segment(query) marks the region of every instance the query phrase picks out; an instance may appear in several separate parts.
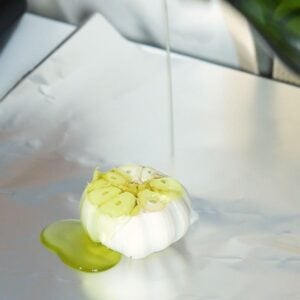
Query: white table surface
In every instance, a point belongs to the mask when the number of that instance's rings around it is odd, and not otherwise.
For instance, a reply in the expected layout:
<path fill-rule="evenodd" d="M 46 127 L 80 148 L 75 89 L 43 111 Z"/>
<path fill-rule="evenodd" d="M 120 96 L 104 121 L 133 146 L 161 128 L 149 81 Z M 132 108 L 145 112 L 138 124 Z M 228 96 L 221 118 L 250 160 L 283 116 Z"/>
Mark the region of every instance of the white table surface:
<path fill-rule="evenodd" d="M 183 57 L 173 56 L 175 131 L 175 174 L 187 187 L 200 218 L 182 240 L 166 250 L 143 260 L 133 261 L 124 258 L 117 267 L 101 274 L 85 274 L 69 269 L 54 255 L 43 248 L 37 239 L 42 227 L 58 219 L 77 217 L 80 195 L 95 166 L 103 168 L 129 162 L 143 163 L 167 171 L 169 158 L 168 115 L 164 53 L 150 50 L 123 39 L 100 15 L 96 16 L 24 80 L 0 104 L 0 237 L 0 287 L 2 299 L 25 299 L 152 300 L 205 299 L 228 300 L 298 300 L 300 291 L 300 198 L 300 89 L 200 61 Z"/>
<path fill-rule="evenodd" d="M 11 37 L 3 49 L 0 50 L 0 99 L 24 76 L 32 69 L 68 36 L 75 28 L 75 26 L 35 15 L 30 13 L 26 13 L 21 19 Z"/>

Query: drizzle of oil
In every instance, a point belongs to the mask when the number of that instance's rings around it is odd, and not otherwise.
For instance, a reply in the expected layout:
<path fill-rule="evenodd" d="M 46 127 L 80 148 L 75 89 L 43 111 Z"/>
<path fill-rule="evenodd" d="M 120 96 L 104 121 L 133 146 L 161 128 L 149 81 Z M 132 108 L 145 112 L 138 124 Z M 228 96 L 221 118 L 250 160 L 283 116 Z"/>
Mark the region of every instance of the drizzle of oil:
<path fill-rule="evenodd" d="M 42 231 L 41 236 L 41 241 L 45 247 L 57 254 L 62 261 L 69 266 L 76 269 L 87 272 L 100 272 L 111 268 L 117 264 L 121 258 L 121 254 L 110 249 L 99 243 L 92 242 L 82 227 L 80 220 L 63 220 L 58 222 L 51 224 Z M 172 69 L 170 51 L 170 33 L 168 7 L 167 0 L 163 0 L 164 23 L 165 27 L 166 53 L 167 88 L 168 94 L 169 118 L 170 158 L 170 173 L 174 173 L 175 145 L 174 122 L 173 90 Z"/>
<path fill-rule="evenodd" d="M 168 6 L 168 0 L 163 0 L 163 13 L 164 17 L 165 37 L 166 60 L 167 83 L 168 99 L 169 122 L 169 134 L 170 156 L 170 174 L 174 174 L 175 147 L 175 143 L 174 120 L 174 113 L 173 94 L 173 90 L 172 69 L 171 54 L 170 35 L 169 17 Z"/>
<path fill-rule="evenodd" d="M 116 265 L 121 260 L 121 254 L 110 249 L 101 244 L 91 241 L 81 224 L 80 220 L 63 220 L 55 223 L 51 224 L 44 229 L 41 234 L 41 241 L 46 248 L 56 253 L 63 262 L 69 266 L 76 269 L 87 272 L 99 272 L 104 271 Z"/>

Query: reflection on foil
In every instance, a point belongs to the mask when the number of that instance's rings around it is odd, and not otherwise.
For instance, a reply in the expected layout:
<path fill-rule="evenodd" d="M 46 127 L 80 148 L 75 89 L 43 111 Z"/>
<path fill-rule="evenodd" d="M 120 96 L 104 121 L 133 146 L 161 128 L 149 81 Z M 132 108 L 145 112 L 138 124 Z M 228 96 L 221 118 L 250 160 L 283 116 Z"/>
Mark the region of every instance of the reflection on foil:
<path fill-rule="evenodd" d="M 153 254 L 148 257 L 143 259 L 135 260 L 123 257 L 121 262 L 115 267 L 105 272 L 96 274 L 89 274 L 81 273 L 80 276 L 82 280 L 82 287 L 85 294 L 89 300 L 98 300 L 102 299 L 119 300 L 119 299 L 144 300 L 162 299 L 166 300 L 171 299 L 175 299 L 184 288 L 192 275 L 189 271 L 190 269 L 189 262 L 184 254 L 172 247 L 158 253 Z"/>

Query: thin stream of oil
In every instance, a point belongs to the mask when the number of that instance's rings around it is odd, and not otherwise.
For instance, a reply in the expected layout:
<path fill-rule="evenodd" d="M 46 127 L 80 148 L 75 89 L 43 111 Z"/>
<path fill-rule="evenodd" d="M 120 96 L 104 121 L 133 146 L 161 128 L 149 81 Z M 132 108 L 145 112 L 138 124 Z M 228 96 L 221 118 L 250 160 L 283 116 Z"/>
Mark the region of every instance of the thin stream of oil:
<path fill-rule="evenodd" d="M 98 272 L 107 270 L 117 264 L 121 258 L 120 254 L 107 248 L 101 244 L 92 242 L 82 226 L 80 220 L 62 220 L 47 226 L 41 233 L 41 242 L 51 251 L 57 254 L 64 263 L 75 269 L 88 272 Z M 163 6 L 164 23 L 166 46 L 166 67 L 168 100 L 168 107 L 169 117 L 168 115 L 169 136 L 170 174 L 174 174 L 175 145 L 174 140 L 174 117 L 173 98 L 172 75 L 170 48 L 170 33 L 169 24 L 168 5 L 167 0 L 162 0 Z"/>
<path fill-rule="evenodd" d="M 173 92 L 172 68 L 171 56 L 170 41 L 170 28 L 169 17 L 168 4 L 168 0 L 162 0 L 163 8 L 163 18 L 165 34 L 165 38 L 166 60 L 166 68 L 167 82 L 168 104 L 168 110 L 169 114 L 168 118 L 169 134 L 169 141 L 170 169 L 169 171 L 171 175 L 174 175 L 175 153 L 175 140 L 174 119 L 174 115 Z"/>

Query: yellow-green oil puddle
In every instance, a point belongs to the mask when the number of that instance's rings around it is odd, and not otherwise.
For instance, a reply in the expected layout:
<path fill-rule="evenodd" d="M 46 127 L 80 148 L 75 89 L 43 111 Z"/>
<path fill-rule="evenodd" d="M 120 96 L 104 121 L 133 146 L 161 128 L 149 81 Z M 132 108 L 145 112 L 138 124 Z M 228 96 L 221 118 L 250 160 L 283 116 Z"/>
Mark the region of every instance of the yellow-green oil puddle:
<path fill-rule="evenodd" d="M 101 244 L 91 241 L 81 224 L 80 220 L 63 220 L 55 223 L 51 224 L 44 229 L 41 234 L 41 241 L 46 248 L 56 253 L 63 262 L 69 266 L 76 269 L 87 272 L 99 272 L 104 271 L 116 265 L 121 260 L 121 254 L 110 249 Z"/>

